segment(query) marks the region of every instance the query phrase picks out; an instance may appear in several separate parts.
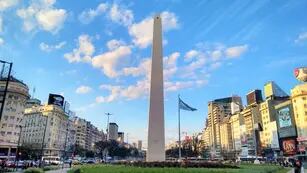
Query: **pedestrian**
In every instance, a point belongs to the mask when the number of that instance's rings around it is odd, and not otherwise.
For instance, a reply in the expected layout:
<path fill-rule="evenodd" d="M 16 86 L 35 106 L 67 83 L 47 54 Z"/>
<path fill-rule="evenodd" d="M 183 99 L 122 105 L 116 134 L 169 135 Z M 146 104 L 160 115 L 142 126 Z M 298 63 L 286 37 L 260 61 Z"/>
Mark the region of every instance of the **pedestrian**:
<path fill-rule="evenodd" d="M 72 160 L 70 160 L 69 165 L 70 169 L 72 166 Z"/>
<path fill-rule="evenodd" d="M 298 159 L 296 159 L 294 167 L 295 173 L 301 173 L 301 168 L 302 164 L 300 160 Z"/>

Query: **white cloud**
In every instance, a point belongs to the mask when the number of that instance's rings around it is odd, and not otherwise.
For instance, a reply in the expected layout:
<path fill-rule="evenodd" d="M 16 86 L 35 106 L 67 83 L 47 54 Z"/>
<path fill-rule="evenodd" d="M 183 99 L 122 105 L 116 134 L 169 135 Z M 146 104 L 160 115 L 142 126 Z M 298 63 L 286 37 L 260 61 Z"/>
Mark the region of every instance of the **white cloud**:
<path fill-rule="evenodd" d="M 5 10 L 14 6 L 18 4 L 19 2 L 19 0 L 0 0 L 0 11 L 5 11 Z"/>
<path fill-rule="evenodd" d="M 302 32 L 304 33 L 300 33 L 295 41 L 295 43 L 297 43 L 307 40 L 307 32 Z"/>
<path fill-rule="evenodd" d="M 132 37 L 133 39 L 133 43 L 137 46 L 141 48 L 145 48 L 150 45 L 152 41 L 153 27 L 153 19 L 152 17 L 148 17 L 138 23 L 135 23 L 130 26 L 129 27 L 129 33 Z M 162 23 L 163 29 L 164 31 L 168 31 L 172 29 L 175 29 L 179 27 L 178 20 L 175 14 L 167 11 L 165 11 L 161 13 Z"/>
<path fill-rule="evenodd" d="M 143 59 L 137 67 L 130 67 L 122 68 L 124 69 L 122 71 L 123 75 L 127 76 L 131 75 L 135 77 L 140 76 L 145 76 L 149 77 L 149 75 L 151 67 L 151 60 L 150 58 L 147 58 Z"/>
<path fill-rule="evenodd" d="M 245 45 L 236 46 L 232 47 L 226 49 L 225 52 L 226 56 L 230 58 L 235 58 L 240 56 L 245 53 L 248 49 L 248 45 L 245 44 Z"/>
<path fill-rule="evenodd" d="M 1 46 L 5 43 L 3 39 L 4 38 L 0 38 L 0 46 Z"/>
<path fill-rule="evenodd" d="M 26 8 L 24 8 L 17 10 L 17 16 L 19 16 L 23 21 L 23 29 L 27 32 L 29 32 L 35 29 L 39 29 L 53 33 L 57 33 L 62 27 L 67 17 L 67 13 L 66 10 L 62 9 L 58 9 L 53 6 L 55 4 L 56 0 L 35 0 L 37 1 L 32 1 L 30 5 Z"/>
<path fill-rule="evenodd" d="M 128 46 L 120 46 L 117 48 L 93 57 L 92 62 L 93 67 L 101 69 L 104 73 L 107 76 L 111 78 L 118 76 L 118 71 L 117 73 L 116 69 L 118 62 L 120 59 L 130 55 L 131 53 L 131 48 Z"/>
<path fill-rule="evenodd" d="M 81 86 L 76 89 L 76 93 L 79 94 L 86 94 L 92 91 L 92 88 L 88 86 L 83 86 L 85 85 Z"/>
<path fill-rule="evenodd" d="M 131 10 L 127 9 L 124 8 L 115 3 L 114 3 L 111 8 L 109 14 L 109 18 L 114 22 L 122 25 L 127 26 L 131 25 L 133 21 L 133 14 Z"/>
<path fill-rule="evenodd" d="M 92 56 L 95 51 L 95 48 L 91 41 L 91 38 L 87 35 L 80 35 L 78 39 L 78 48 L 73 49 L 73 51 L 69 53 L 64 54 L 64 57 L 70 62 L 68 63 L 79 62 L 91 62 Z"/>
<path fill-rule="evenodd" d="M 79 18 L 79 19 L 82 23 L 87 24 L 94 20 L 94 18 L 106 12 L 108 8 L 108 4 L 104 3 L 100 3 L 97 7 L 96 9 L 91 9 L 84 11 L 80 14 L 78 18 Z"/>
<path fill-rule="evenodd" d="M 108 49 L 111 50 L 117 49 L 119 47 L 125 45 L 125 43 L 124 42 L 120 40 L 113 39 L 109 41 L 108 40 L 107 45 Z"/>
<path fill-rule="evenodd" d="M 222 51 L 220 50 L 214 50 L 211 54 L 212 59 L 215 61 L 219 60 L 222 56 Z"/>
<path fill-rule="evenodd" d="M 200 53 L 199 51 L 193 49 L 193 50 L 188 51 L 185 55 L 185 59 L 188 60 L 192 59 L 198 56 Z"/>
<path fill-rule="evenodd" d="M 42 51 L 49 52 L 63 48 L 66 44 L 66 42 L 64 41 L 61 42 L 55 45 L 49 45 L 43 42 L 42 43 L 41 42 L 39 46 Z"/>

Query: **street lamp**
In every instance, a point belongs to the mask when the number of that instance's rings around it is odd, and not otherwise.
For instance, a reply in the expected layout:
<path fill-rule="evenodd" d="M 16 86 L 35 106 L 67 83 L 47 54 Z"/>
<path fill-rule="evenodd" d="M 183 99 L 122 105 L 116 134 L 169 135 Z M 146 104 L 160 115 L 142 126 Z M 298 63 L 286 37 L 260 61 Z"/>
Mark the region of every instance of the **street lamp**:
<path fill-rule="evenodd" d="M 109 113 L 105 113 L 105 116 L 106 114 L 108 118 L 107 119 L 107 142 L 109 139 L 109 116 L 114 114 Z"/>
<path fill-rule="evenodd" d="M 45 126 L 43 135 L 42 144 L 41 151 L 40 166 L 44 166 L 41 164 L 43 160 L 42 161 L 43 157 L 44 144 L 45 140 L 44 142 L 45 139 L 46 131 L 48 123 L 48 115 L 47 115 L 45 123 Z"/>

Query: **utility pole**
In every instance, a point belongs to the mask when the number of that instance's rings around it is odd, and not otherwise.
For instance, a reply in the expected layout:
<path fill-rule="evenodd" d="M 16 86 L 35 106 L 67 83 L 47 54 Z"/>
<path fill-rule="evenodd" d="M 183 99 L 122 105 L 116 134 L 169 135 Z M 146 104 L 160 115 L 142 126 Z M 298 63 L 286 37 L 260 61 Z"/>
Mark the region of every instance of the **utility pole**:
<path fill-rule="evenodd" d="M 48 114 L 46 118 L 44 133 L 43 134 L 42 144 L 41 151 L 41 152 L 40 167 L 44 165 L 42 165 L 43 157 L 44 143 L 46 132 L 47 127 L 48 123 Z"/>
<path fill-rule="evenodd" d="M 0 101 L 1 105 L 0 110 L 0 121 L 1 123 L 2 113 L 3 115 L 3 110 L 5 105 L 5 101 L 7 92 L 10 79 L 12 67 L 13 65 L 13 63 L 11 63 L 4 61 L 0 60 L 0 63 L 4 64 L 3 65 L 3 69 L 2 69 L 0 78 L 4 77 L 3 76 L 5 65 L 5 64 L 9 64 L 9 68 L 8 75 L 6 79 L 5 90 L 4 88 L 3 95 L 1 92 L 0 96 L 2 96 L 2 99 Z"/>

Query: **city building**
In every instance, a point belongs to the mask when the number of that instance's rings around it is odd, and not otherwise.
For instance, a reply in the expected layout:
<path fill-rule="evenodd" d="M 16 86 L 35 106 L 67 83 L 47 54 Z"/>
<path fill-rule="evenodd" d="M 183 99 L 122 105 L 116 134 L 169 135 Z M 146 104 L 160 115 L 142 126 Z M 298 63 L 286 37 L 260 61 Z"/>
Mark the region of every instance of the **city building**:
<path fill-rule="evenodd" d="M 69 125 L 68 117 L 65 113 L 62 107 L 57 105 L 51 104 L 46 104 L 48 105 L 43 105 L 25 109 L 24 119 L 23 120 L 24 124 L 22 129 L 21 142 L 23 146 L 26 146 L 39 150 L 43 149 L 43 156 L 62 156 L 64 153 L 64 149 L 66 144 L 66 140 L 68 133 L 68 123 Z"/>
<path fill-rule="evenodd" d="M 87 127 L 87 121 L 84 119 L 77 117 L 73 117 L 74 126 L 76 131 L 76 142 L 75 144 L 85 149 L 86 147 L 86 143 Z"/>
<path fill-rule="evenodd" d="M 120 143 L 124 143 L 124 132 L 118 132 L 118 136 L 117 141 Z"/>
<path fill-rule="evenodd" d="M 297 137 L 299 152 L 302 154 L 306 154 L 307 146 L 307 83 L 306 83 L 295 86 L 291 91 L 291 97 L 294 110 L 295 124 L 296 122 L 297 132 Z"/>
<path fill-rule="evenodd" d="M 280 145 L 281 145 L 282 155 L 285 156 L 292 156 L 296 154 L 297 152 L 297 133 L 295 119 L 293 111 L 292 101 L 288 99 L 288 101 L 283 102 L 275 106 L 276 116 L 277 127 Z"/>
<path fill-rule="evenodd" d="M 142 150 L 142 140 L 138 140 L 138 145 L 137 146 L 138 150 Z"/>
<path fill-rule="evenodd" d="M 230 117 L 229 123 L 230 121 L 231 131 L 232 139 L 233 145 L 232 143 L 233 154 L 235 157 L 240 155 L 241 151 L 241 126 L 243 125 L 243 121 L 242 114 L 239 112 L 238 112 L 234 114 Z"/>
<path fill-rule="evenodd" d="M 265 100 L 261 103 L 260 104 L 259 109 L 261 118 L 262 126 L 262 130 L 260 133 L 260 137 L 261 147 L 265 154 L 265 156 L 270 157 L 276 156 L 280 152 L 280 148 L 278 134 L 276 119 L 276 113 L 275 106 L 278 104 L 289 100 L 289 96 L 274 82 L 270 81 L 264 85 L 264 90 Z"/>
<path fill-rule="evenodd" d="M 206 130 L 208 130 L 209 137 L 210 139 L 208 142 L 208 146 L 210 150 L 210 157 L 213 158 L 221 158 L 221 134 L 220 127 L 223 119 L 227 117 L 229 117 L 234 113 L 240 111 L 242 108 L 242 102 L 241 97 L 237 96 L 234 96 L 230 97 L 219 99 L 214 100 L 209 102 L 208 105 L 208 118 Z"/>
<path fill-rule="evenodd" d="M 23 119 L 26 102 L 29 98 L 29 89 L 27 85 L 21 81 L 11 76 L 9 82 L 8 88 L 5 100 L 5 103 L 0 124 L 0 158 L 7 158 L 16 156 L 16 150 L 18 143 L 22 126 L 22 119 Z M 4 93 L 7 78 L 0 78 L 0 94 L 2 98 Z"/>
<path fill-rule="evenodd" d="M 232 134 L 228 132 L 230 132 L 232 131 L 231 129 L 231 125 L 230 120 L 231 116 L 227 116 L 229 117 L 224 117 L 220 124 L 220 133 L 221 151 L 221 155 L 225 158 L 223 159 L 232 158 L 234 157 L 233 147 L 233 143 Z"/>
<path fill-rule="evenodd" d="M 109 140 L 117 140 L 118 138 L 118 125 L 115 123 L 109 123 Z"/>

